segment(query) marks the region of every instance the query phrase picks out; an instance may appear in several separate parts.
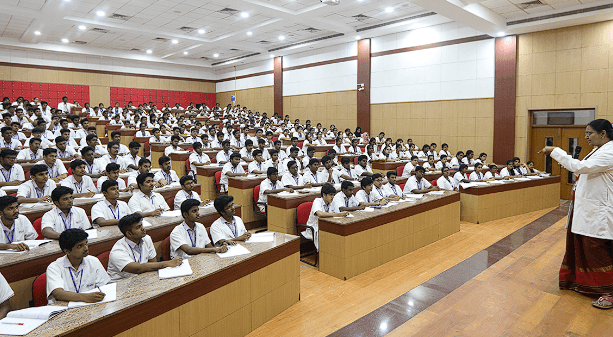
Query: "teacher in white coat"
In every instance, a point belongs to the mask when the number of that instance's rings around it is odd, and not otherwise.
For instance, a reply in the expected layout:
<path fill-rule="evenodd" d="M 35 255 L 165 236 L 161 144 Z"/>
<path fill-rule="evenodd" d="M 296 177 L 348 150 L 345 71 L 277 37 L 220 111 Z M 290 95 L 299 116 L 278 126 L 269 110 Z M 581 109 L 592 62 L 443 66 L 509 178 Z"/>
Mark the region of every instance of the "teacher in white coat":
<path fill-rule="evenodd" d="M 610 122 L 604 119 L 598 119 L 589 123 L 586 129 L 586 137 L 588 143 L 595 148 L 582 160 L 574 159 L 563 150 L 556 147 L 546 147 L 541 151 L 545 154 L 549 155 L 567 169 L 579 176 L 573 190 L 573 202 L 569 214 L 567 231 L 566 250 L 559 274 L 559 288 L 573 290 L 581 293 L 603 295 L 593 305 L 598 308 L 607 309 L 613 308 L 613 270 L 613 142 L 613 129 Z"/>

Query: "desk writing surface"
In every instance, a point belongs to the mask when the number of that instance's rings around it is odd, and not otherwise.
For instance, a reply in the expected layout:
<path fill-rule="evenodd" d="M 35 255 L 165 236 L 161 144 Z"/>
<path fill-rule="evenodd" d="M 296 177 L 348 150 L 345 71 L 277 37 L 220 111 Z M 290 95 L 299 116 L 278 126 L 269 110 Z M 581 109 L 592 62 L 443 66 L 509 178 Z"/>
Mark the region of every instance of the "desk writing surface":
<path fill-rule="evenodd" d="M 115 301 L 67 310 L 51 319 L 26 336 L 54 336 L 66 334 L 82 329 L 88 329 L 90 324 L 103 322 L 110 324 L 120 316 L 128 314 L 131 309 L 146 310 L 145 306 L 155 306 L 160 297 L 176 292 L 181 298 L 176 300 L 176 306 L 183 304 L 192 299 L 200 296 L 194 292 L 181 291 L 183 287 L 194 286 L 196 281 L 202 283 L 206 278 L 216 276 L 215 274 L 226 272 L 244 262 L 268 254 L 274 254 L 274 251 L 299 242 L 297 236 L 275 233 L 275 238 L 273 242 L 257 243 L 240 243 L 249 250 L 250 254 L 227 258 L 220 258 L 215 254 L 200 254 L 189 258 L 193 274 L 189 276 L 160 280 L 157 272 L 150 272 L 139 275 L 117 282 L 117 300 Z M 85 334 L 98 335 L 99 330 L 81 330 L 77 334 Z M 67 305 L 67 302 L 59 302 L 55 305 Z M 170 310 L 174 308 L 161 307 L 162 310 Z M 111 327 L 105 325 L 111 329 L 118 329 L 118 327 Z M 224 285 L 211 285 L 218 288 Z M 215 289 L 206 289 L 210 292 Z"/>
<path fill-rule="evenodd" d="M 532 178 L 528 181 L 517 181 L 513 179 L 505 180 L 503 184 L 490 184 L 487 186 L 479 186 L 473 187 L 466 189 L 461 189 L 461 193 L 469 194 L 474 195 L 481 195 L 494 193 L 513 190 L 518 189 L 552 184 L 559 183 L 561 180 L 560 176 L 549 176 L 551 177 Z"/>

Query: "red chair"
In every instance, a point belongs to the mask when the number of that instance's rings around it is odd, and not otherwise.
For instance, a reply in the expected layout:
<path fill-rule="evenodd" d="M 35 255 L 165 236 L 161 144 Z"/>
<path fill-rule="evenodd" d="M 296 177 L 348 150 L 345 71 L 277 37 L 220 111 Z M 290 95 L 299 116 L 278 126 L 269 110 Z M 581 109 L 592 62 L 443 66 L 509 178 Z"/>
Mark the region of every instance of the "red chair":
<path fill-rule="evenodd" d="M 436 180 L 432 180 L 431 183 L 432 186 L 437 186 L 437 180 L 435 179 Z"/>
<path fill-rule="evenodd" d="M 165 261 L 169 261 L 171 260 L 170 251 L 170 237 L 166 237 L 162 242 L 161 247 L 162 255 L 162 259 Z"/>
<path fill-rule="evenodd" d="M 191 166 L 189 161 L 189 157 L 187 160 L 186 158 L 185 164 L 186 174 L 190 174 L 189 173 L 191 170 Z M 194 174 L 195 176 L 195 171 Z"/>
<path fill-rule="evenodd" d="M 34 221 L 33 226 L 34 228 L 38 234 L 38 238 L 36 239 L 40 240 L 44 239 L 44 235 L 43 237 L 41 226 L 42 218 L 38 218 Z"/>
<path fill-rule="evenodd" d="M 279 139 L 279 137 L 272 137 L 272 139 L 271 139 L 273 142 Z"/>
<path fill-rule="evenodd" d="M 26 181 L 30 179 L 30 175 L 31 177 L 29 170 L 27 173 L 26 171 L 25 178 Z"/>
<path fill-rule="evenodd" d="M 253 205 L 254 213 L 259 215 L 266 216 L 267 216 L 267 203 L 257 201 L 259 200 L 260 185 L 258 185 L 254 187 L 253 198 Z M 265 211 L 261 213 L 260 207 L 259 209 L 258 205 L 263 205 L 265 209 Z"/>
<path fill-rule="evenodd" d="M 297 145 L 298 148 L 302 149 L 304 144 L 304 142 L 298 142 Z"/>
<path fill-rule="evenodd" d="M 404 191 L 405 184 L 404 183 L 402 184 L 398 184 L 399 187 Z"/>
<path fill-rule="evenodd" d="M 171 197 L 171 198 L 166 199 L 166 202 L 167 204 L 170 208 L 172 211 L 174 208 L 174 203 L 175 197 Z"/>
<path fill-rule="evenodd" d="M 217 195 L 227 194 L 227 192 L 222 192 L 222 188 L 223 184 L 220 183 L 221 173 L 222 173 L 221 171 L 217 171 L 214 176 L 215 182 L 215 190 Z"/>
<path fill-rule="evenodd" d="M 354 165 L 358 165 L 358 157 L 354 157 Z"/>
<path fill-rule="evenodd" d="M 306 225 L 312 208 L 313 202 L 306 202 L 299 205 L 297 209 L 297 215 L 296 230 L 299 235 L 303 231 L 311 231 L 312 237 L 315 238 L 315 231 L 313 227 Z M 300 254 L 301 261 L 312 266 L 317 266 L 318 260 L 318 253 L 317 249 L 312 251 L 305 254 Z M 301 258 L 314 255 L 315 255 L 315 263 L 311 263 Z"/>
<path fill-rule="evenodd" d="M 398 177 L 401 177 L 404 171 L 404 166 L 400 166 L 396 168 L 396 172 Z"/>
<path fill-rule="evenodd" d="M 68 176 L 72 175 L 72 171 L 70 167 L 67 169 L 67 172 Z"/>
<path fill-rule="evenodd" d="M 111 251 L 107 251 L 98 255 L 97 257 L 105 269 L 109 268 L 108 267 L 110 252 Z"/>
<path fill-rule="evenodd" d="M 46 294 L 46 272 L 36 278 L 32 286 L 32 296 L 35 307 L 46 306 L 48 302 Z"/>

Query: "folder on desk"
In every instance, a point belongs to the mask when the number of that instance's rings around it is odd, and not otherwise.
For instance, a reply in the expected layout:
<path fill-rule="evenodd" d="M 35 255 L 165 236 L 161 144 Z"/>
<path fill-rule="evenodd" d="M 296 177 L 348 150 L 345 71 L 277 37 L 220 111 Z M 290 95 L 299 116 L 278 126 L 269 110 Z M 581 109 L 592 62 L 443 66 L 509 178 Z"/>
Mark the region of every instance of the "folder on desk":
<path fill-rule="evenodd" d="M 88 234 L 88 239 L 96 239 L 97 237 L 97 229 L 93 228 L 95 229 L 89 229 L 84 231 Z"/>
<path fill-rule="evenodd" d="M 221 258 L 226 258 L 238 256 L 243 255 L 250 254 L 250 251 L 243 246 L 239 244 L 231 246 L 228 246 L 228 251 L 224 253 L 215 253 Z"/>
<path fill-rule="evenodd" d="M 44 306 L 40 307 L 28 308 L 9 312 L 5 318 L 0 321 L 0 331 L 2 334 L 13 335 L 25 335 L 38 327 L 54 316 L 66 310 L 68 307 L 56 306 Z"/>
<path fill-rule="evenodd" d="M 249 239 L 244 242 L 248 243 L 271 242 L 273 242 L 275 233 L 273 232 L 266 232 L 264 233 L 258 233 L 252 234 L 252 235 Z"/>
<path fill-rule="evenodd" d="M 188 259 L 183 259 L 182 264 L 176 267 L 168 267 L 158 270 L 159 274 L 159 280 L 171 278 L 188 276 L 193 274 L 190 264 Z"/>

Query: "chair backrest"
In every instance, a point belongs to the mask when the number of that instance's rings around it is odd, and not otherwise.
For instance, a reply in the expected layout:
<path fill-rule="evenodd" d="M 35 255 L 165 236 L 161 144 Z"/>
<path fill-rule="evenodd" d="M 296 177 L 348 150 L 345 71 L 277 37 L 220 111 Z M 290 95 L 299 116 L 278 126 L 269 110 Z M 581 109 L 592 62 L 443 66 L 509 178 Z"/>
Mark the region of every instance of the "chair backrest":
<path fill-rule="evenodd" d="M 29 171 L 27 173 L 26 171 L 25 178 L 26 182 L 29 180 L 31 175 Z"/>
<path fill-rule="evenodd" d="M 361 152 L 366 152 L 366 147 L 361 147 Z"/>
<path fill-rule="evenodd" d="M 307 202 L 300 204 L 297 209 L 297 216 L 298 224 L 299 224 L 303 225 L 307 223 L 309 217 L 313 202 Z"/>
<path fill-rule="evenodd" d="M 433 186 L 437 186 L 437 180 L 435 179 L 431 181 L 431 183 Z"/>
<path fill-rule="evenodd" d="M 190 161 L 189 163 L 189 159 L 190 158 L 186 159 L 185 164 L 187 171 L 191 170 Z"/>
<path fill-rule="evenodd" d="M 215 178 L 215 183 L 219 184 L 220 182 L 221 175 L 222 173 L 221 171 L 217 171 L 216 173 L 215 171 L 214 180 Z"/>
<path fill-rule="evenodd" d="M 175 197 L 171 197 L 171 198 L 166 199 L 166 202 L 169 207 L 171 210 L 174 209 L 174 203 Z"/>
<path fill-rule="evenodd" d="M 398 177 L 401 177 L 403 173 L 404 169 L 404 166 L 400 166 L 396 168 L 396 172 Z"/>
<path fill-rule="evenodd" d="M 32 286 L 32 296 L 35 307 L 44 306 L 48 304 L 46 293 L 46 272 L 36 278 Z"/>
<path fill-rule="evenodd" d="M 280 138 L 276 136 L 274 137 L 272 137 L 271 141 L 272 139 L 272 143 L 273 142 L 278 140 Z"/>
<path fill-rule="evenodd" d="M 304 144 L 304 142 L 298 142 L 297 145 L 298 148 L 302 149 Z"/>
<path fill-rule="evenodd" d="M 150 150 L 150 144 L 148 141 L 146 143 L 145 141 L 144 148 L 143 150 L 149 152 Z"/>
<path fill-rule="evenodd" d="M 398 186 L 402 189 L 400 190 L 404 190 L 405 184 L 404 183 L 402 184 L 398 184 Z"/>
<path fill-rule="evenodd" d="M 40 240 L 44 239 L 44 235 L 43 237 L 41 226 L 42 218 L 38 218 L 34 221 L 33 226 L 34 228 L 38 234 L 38 238 L 36 239 Z"/>
<path fill-rule="evenodd" d="M 70 167 L 67 169 L 67 172 L 68 176 L 72 175 L 72 171 Z"/>
<path fill-rule="evenodd" d="M 97 257 L 105 269 L 109 268 L 108 267 L 109 259 L 110 255 L 110 251 L 106 251 L 106 252 L 99 254 Z"/>
<path fill-rule="evenodd" d="M 354 165 L 358 165 L 358 157 L 354 157 Z"/>
<path fill-rule="evenodd" d="M 253 203 L 258 202 L 259 199 L 260 185 L 256 185 L 254 188 L 253 197 Z"/>
<path fill-rule="evenodd" d="M 164 261 L 170 261 L 170 237 L 168 237 L 163 240 L 161 245 L 162 257 Z"/>
<path fill-rule="evenodd" d="M 216 156 L 212 156 L 211 158 L 210 156 L 211 163 L 217 163 Z"/>

